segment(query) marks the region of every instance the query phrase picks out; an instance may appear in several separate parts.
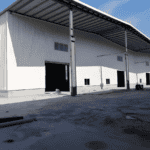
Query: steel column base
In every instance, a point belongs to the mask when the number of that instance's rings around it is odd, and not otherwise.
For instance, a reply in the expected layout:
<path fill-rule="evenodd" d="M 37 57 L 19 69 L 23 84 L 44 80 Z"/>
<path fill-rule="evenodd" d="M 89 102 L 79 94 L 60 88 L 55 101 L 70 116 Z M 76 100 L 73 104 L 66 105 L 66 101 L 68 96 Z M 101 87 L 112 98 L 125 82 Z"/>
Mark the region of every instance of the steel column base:
<path fill-rule="evenodd" d="M 71 87 L 71 96 L 73 96 L 77 95 L 77 87 Z"/>
<path fill-rule="evenodd" d="M 129 80 L 127 80 L 127 90 L 130 90 L 130 87 Z"/>

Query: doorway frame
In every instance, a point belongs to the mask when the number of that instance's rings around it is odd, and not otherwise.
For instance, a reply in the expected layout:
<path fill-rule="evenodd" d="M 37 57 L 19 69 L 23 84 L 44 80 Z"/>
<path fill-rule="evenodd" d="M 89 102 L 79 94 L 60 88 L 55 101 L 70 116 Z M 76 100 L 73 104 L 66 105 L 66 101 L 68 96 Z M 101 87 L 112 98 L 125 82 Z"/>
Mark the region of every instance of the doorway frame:
<path fill-rule="evenodd" d="M 146 73 L 146 85 L 150 85 L 150 73 L 148 73 Z M 148 74 L 149 78 L 148 84 L 147 81 L 147 74 Z"/>

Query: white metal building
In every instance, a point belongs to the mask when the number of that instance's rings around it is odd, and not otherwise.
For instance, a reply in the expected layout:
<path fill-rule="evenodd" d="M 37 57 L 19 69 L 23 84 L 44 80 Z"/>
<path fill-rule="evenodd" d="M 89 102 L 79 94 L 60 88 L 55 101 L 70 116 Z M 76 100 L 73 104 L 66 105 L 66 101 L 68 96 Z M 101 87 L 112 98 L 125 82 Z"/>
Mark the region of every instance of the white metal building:
<path fill-rule="evenodd" d="M 100 88 L 101 83 L 103 83 L 103 88 L 118 88 L 122 87 L 126 88 L 126 73 L 125 60 L 125 53 L 127 49 L 128 58 L 129 62 L 127 66 L 129 66 L 129 80 L 130 88 L 135 88 L 136 83 L 142 83 L 146 87 L 150 87 L 150 76 L 149 78 L 150 68 L 149 64 L 150 56 L 149 52 L 150 48 L 150 39 L 130 24 L 94 8 L 77 0 L 18 0 L 0 13 L 0 58 L 0 95 L 5 97 L 18 96 L 37 94 L 43 94 L 47 91 L 53 91 L 57 88 L 63 91 L 69 91 L 71 86 L 71 78 L 70 64 L 71 60 L 70 55 L 70 37 L 69 20 L 70 8 L 72 11 L 73 15 L 73 24 L 75 39 L 75 49 L 74 53 L 76 61 L 76 79 L 74 84 L 79 88 L 84 87 L 98 86 Z M 125 33 L 127 33 L 127 40 L 125 43 Z M 103 57 L 99 55 L 108 55 Z"/>

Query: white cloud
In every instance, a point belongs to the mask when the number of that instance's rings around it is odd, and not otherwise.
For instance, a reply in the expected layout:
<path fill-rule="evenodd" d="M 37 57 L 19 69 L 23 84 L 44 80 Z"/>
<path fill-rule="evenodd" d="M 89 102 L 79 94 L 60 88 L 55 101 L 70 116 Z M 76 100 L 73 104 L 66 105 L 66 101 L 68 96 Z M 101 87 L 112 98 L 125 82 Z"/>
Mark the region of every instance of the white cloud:
<path fill-rule="evenodd" d="M 132 25 L 138 29 L 142 32 L 149 37 L 150 37 L 149 27 L 150 21 L 150 9 L 148 9 L 142 12 L 140 12 L 126 18 L 124 21 L 126 20 L 130 20 Z"/>
<path fill-rule="evenodd" d="M 112 0 L 114 1 L 111 0 L 109 1 L 108 2 L 103 4 L 98 7 L 98 9 L 102 10 L 103 11 L 108 12 L 108 14 L 112 14 L 116 9 L 118 7 L 128 2 L 129 1 L 131 0 Z"/>

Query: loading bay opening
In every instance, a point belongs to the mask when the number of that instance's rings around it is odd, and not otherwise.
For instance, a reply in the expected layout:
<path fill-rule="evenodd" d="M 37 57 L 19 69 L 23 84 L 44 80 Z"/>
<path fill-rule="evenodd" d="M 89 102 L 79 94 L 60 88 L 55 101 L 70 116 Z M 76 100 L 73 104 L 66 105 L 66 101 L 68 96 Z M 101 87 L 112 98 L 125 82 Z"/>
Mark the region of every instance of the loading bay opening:
<path fill-rule="evenodd" d="M 117 73 L 118 85 L 116 86 L 121 87 L 125 87 L 125 82 L 124 75 L 124 71 L 117 71 Z"/>
<path fill-rule="evenodd" d="M 54 90 L 59 89 L 61 91 L 70 91 L 69 84 L 70 86 L 69 81 L 69 64 L 65 64 L 50 62 L 45 62 L 45 72 L 46 70 L 45 79 L 45 84 L 46 82 L 45 88 L 45 92 L 56 91 Z"/>

